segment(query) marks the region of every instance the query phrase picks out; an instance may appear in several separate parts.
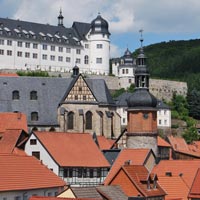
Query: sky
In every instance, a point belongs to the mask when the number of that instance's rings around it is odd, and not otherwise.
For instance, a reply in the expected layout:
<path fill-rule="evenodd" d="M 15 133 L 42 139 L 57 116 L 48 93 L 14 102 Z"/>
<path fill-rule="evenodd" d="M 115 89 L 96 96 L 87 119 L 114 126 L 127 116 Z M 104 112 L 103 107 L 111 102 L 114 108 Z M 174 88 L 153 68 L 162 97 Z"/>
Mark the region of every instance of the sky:
<path fill-rule="evenodd" d="M 122 56 L 127 48 L 132 51 L 140 47 L 140 35 L 139 30 L 143 29 L 144 46 L 170 40 L 181 40 L 200 39 L 200 0 L 0 0 L 0 17 L 4 18 L 17 19 L 25 21 L 55 25 L 57 25 L 57 18 L 60 8 L 62 9 L 62 13 L 64 17 L 64 26 L 70 28 L 75 20 L 76 21 L 90 23 L 100 13 L 102 17 L 108 21 L 109 25 L 109 30 L 111 34 L 111 58 Z"/>

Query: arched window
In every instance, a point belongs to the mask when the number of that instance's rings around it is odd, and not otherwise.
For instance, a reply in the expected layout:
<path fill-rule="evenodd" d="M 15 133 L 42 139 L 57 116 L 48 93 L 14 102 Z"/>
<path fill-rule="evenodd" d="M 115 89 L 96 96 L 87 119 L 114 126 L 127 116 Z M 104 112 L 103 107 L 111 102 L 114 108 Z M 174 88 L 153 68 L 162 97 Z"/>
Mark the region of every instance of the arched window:
<path fill-rule="evenodd" d="M 20 92 L 16 90 L 12 92 L 12 98 L 13 100 L 17 100 L 20 99 L 19 93 Z"/>
<path fill-rule="evenodd" d="M 30 94 L 30 100 L 37 100 L 37 91 L 31 91 Z"/>
<path fill-rule="evenodd" d="M 67 116 L 67 128 L 70 129 L 74 129 L 74 113 L 73 112 L 69 112 Z"/>
<path fill-rule="evenodd" d="M 89 62 L 89 56 L 87 55 L 85 55 L 84 60 L 84 64 L 88 64 Z"/>
<path fill-rule="evenodd" d="M 87 113 L 86 111 L 86 129 L 92 129 L 92 112 L 88 111 Z"/>
<path fill-rule="evenodd" d="M 38 112 L 32 112 L 31 115 L 31 121 L 38 121 L 39 117 L 38 116 Z"/>

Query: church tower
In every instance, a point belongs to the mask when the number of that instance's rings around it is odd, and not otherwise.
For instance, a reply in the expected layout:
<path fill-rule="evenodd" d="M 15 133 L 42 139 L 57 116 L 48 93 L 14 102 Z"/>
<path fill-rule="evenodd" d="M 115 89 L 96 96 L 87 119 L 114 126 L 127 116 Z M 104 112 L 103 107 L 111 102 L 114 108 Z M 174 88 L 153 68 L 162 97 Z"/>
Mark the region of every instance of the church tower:
<path fill-rule="evenodd" d="M 144 53 L 143 46 L 142 29 L 141 32 L 141 40 L 140 38 L 141 45 L 140 52 L 137 58 L 136 64 L 135 79 L 135 90 L 133 94 L 127 99 L 128 109 L 127 111 L 128 115 L 127 140 L 127 148 L 143 148 L 152 149 L 157 157 L 157 134 L 158 136 L 157 127 L 157 111 L 156 107 L 157 103 L 157 99 L 149 92 L 149 75 L 150 77 L 149 71 L 146 65 L 146 57 Z"/>

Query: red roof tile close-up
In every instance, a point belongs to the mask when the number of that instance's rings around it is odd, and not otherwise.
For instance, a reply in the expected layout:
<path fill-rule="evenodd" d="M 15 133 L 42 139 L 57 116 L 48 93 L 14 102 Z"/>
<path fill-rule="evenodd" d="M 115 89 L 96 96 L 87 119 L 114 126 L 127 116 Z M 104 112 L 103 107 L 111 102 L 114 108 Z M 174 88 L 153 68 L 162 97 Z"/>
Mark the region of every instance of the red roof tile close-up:
<path fill-rule="evenodd" d="M 197 172 L 191 187 L 188 197 L 190 198 L 194 198 L 199 199 L 200 197 L 200 167 Z"/>
<path fill-rule="evenodd" d="M 55 132 L 57 133 L 51 132 L 35 132 L 36 136 L 43 145 L 58 164 L 60 166 L 71 166 L 76 167 L 74 166 L 89 167 L 110 167 L 110 165 L 101 152 L 94 141 L 93 142 L 92 136 L 88 133 L 69 133 Z"/>
<path fill-rule="evenodd" d="M 123 149 L 119 154 L 111 168 L 104 182 L 105 185 L 107 185 L 117 172 L 124 164 L 127 160 L 128 161 L 132 164 L 137 165 L 143 165 L 147 158 L 150 152 L 150 150 L 148 149 Z"/>
<path fill-rule="evenodd" d="M 0 191 L 26 190 L 43 188 L 62 187 L 66 185 L 66 184 L 62 179 L 57 176 L 50 170 L 34 157 L 30 156 L 23 156 L 11 154 L 0 154 Z"/>

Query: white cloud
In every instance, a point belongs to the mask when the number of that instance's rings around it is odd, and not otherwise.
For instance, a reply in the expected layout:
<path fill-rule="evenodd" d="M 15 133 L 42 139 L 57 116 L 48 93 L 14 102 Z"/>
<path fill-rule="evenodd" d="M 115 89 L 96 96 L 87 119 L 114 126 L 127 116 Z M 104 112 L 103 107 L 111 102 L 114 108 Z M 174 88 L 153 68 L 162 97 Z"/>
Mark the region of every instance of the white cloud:
<path fill-rule="evenodd" d="M 122 52 L 122 51 L 118 46 L 111 43 L 110 46 L 110 57 L 113 58 L 120 57 Z"/>

